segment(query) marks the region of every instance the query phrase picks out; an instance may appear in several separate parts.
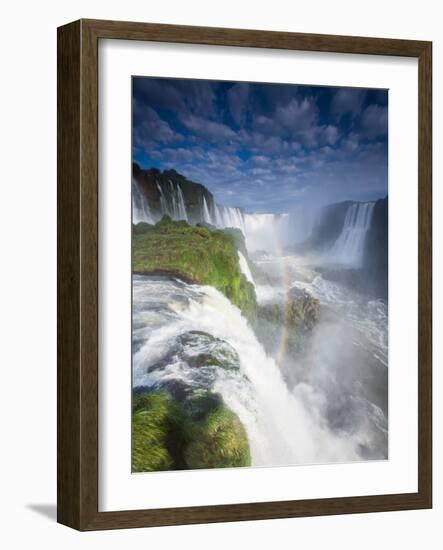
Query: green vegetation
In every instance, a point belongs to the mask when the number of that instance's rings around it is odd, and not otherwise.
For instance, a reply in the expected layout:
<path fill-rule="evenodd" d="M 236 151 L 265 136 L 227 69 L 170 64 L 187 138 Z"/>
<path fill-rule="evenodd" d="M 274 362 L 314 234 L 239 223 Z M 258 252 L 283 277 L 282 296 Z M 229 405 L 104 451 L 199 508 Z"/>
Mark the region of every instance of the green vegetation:
<path fill-rule="evenodd" d="M 182 404 L 165 392 L 141 393 L 134 396 L 133 405 L 132 438 L 132 471 L 137 472 L 182 469 L 237 467 L 250 465 L 250 456 L 249 445 L 245 430 L 237 416 L 226 407 L 218 394 L 201 391 Z"/>
<path fill-rule="evenodd" d="M 241 272 L 239 264 L 236 243 L 237 238 L 226 232 L 218 230 L 213 230 L 200 226 L 194 227 L 183 221 L 174 222 L 168 216 L 164 216 L 155 226 L 144 223 L 139 223 L 133 227 L 133 272 L 142 274 L 163 273 L 173 274 L 191 282 L 199 284 L 211 285 L 220 291 L 234 304 L 239 307 L 244 315 L 250 319 L 254 318 L 257 307 L 254 287 Z"/>
<path fill-rule="evenodd" d="M 248 259 L 248 254 L 246 246 L 245 238 L 242 231 L 237 228 L 225 228 L 221 231 L 232 238 L 235 244 L 237 249 Z"/>
<path fill-rule="evenodd" d="M 180 388 L 175 386 L 154 391 L 144 390 L 140 393 L 136 392 L 133 401 L 132 442 L 132 468 L 134 472 L 182 469 L 213 468 L 246 466 L 251 464 L 249 445 L 245 430 L 236 414 L 227 408 L 220 395 L 206 389 Z M 155 226 L 143 223 L 133 226 L 133 272 L 143 274 L 163 273 L 177 276 L 192 283 L 210 285 L 219 290 L 251 320 L 256 316 L 257 305 L 254 287 L 241 272 L 238 260 L 237 247 L 244 248 L 243 237 L 235 232 L 223 231 L 201 226 L 194 227 L 183 221 L 175 222 L 165 215 Z M 238 356 L 230 345 L 205 333 L 192 331 L 180 337 L 181 348 L 193 351 L 184 358 L 191 367 L 238 369 Z"/>
<path fill-rule="evenodd" d="M 220 406 L 212 411 L 207 417 L 205 423 L 199 427 L 196 433 L 197 437 L 186 447 L 185 456 L 187 467 L 191 469 L 206 468 L 235 467 L 247 466 L 251 463 L 249 446 L 245 430 L 237 416 L 226 407 Z"/>
<path fill-rule="evenodd" d="M 133 403 L 132 432 L 132 468 L 134 472 L 169 470 L 174 468 L 177 445 L 174 443 L 174 439 L 180 440 L 181 428 L 183 423 L 182 412 L 173 399 L 165 393 L 154 393 L 135 396 Z"/>

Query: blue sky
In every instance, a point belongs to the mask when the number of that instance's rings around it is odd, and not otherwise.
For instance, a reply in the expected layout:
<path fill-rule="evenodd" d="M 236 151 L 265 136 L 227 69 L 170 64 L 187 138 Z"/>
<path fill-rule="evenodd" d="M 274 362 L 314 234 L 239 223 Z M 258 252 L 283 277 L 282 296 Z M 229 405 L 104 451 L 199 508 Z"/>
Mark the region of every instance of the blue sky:
<path fill-rule="evenodd" d="M 342 200 L 370 200 L 387 195 L 388 113 L 388 92 L 384 90 L 213 81 L 133 77 L 133 158 L 142 168 L 174 169 L 189 179 L 203 184 L 212 191 L 220 204 L 241 207 L 250 212 L 286 212 L 301 206 L 309 207 Z"/>

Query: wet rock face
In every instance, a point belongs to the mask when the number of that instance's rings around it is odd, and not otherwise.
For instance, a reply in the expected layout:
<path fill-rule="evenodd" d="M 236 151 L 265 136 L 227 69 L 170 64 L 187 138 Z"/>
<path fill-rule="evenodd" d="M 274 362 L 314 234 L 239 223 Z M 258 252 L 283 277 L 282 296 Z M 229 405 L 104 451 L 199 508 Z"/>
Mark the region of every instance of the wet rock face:
<path fill-rule="evenodd" d="M 376 201 L 371 225 L 368 231 L 365 245 L 364 262 L 363 268 L 365 272 L 364 280 L 366 281 L 370 291 L 377 296 L 383 299 L 387 299 L 388 295 L 388 210 L 388 197 Z"/>
<path fill-rule="evenodd" d="M 220 369 L 226 372 L 226 376 L 244 377 L 239 371 L 240 365 L 238 354 L 228 342 L 201 331 L 189 331 L 178 336 L 165 355 L 153 364 L 146 366 L 151 377 L 149 386 L 133 388 L 133 444 L 132 461 L 133 471 L 145 471 L 248 466 L 251 462 L 249 444 L 246 432 L 237 415 L 226 406 L 221 395 L 215 391 L 214 384 L 220 377 Z"/>
<path fill-rule="evenodd" d="M 270 322 L 286 324 L 286 326 L 299 332 L 304 333 L 311 331 L 319 320 L 320 310 L 320 304 L 319 300 L 310 295 L 305 289 L 293 288 L 288 295 L 285 304 L 268 304 L 260 308 L 259 313 L 260 317 Z"/>
<path fill-rule="evenodd" d="M 249 466 L 251 462 L 250 450 L 246 432 L 237 415 L 224 405 L 220 395 L 208 392 L 200 392 L 186 402 L 181 402 L 166 392 L 153 391 L 147 388 L 141 388 L 134 394 L 132 420 L 132 472 Z"/>
<path fill-rule="evenodd" d="M 305 290 L 297 288 L 293 288 L 288 294 L 284 303 L 272 303 L 259 307 L 255 329 L 259 338 L 263 343 L 267 351 L 272 354 L 276 352 L 280 344 L 283 332 L 285 329 L 288 347 L 293 353 L 297 353 L 301 348 L 303 344 L 303 336 L 308 335 L 312 331 L 319 320 L 320 314 L 320 302 Z"/>
<path fill-rule="evenodd" d="M 319 320 L 320 312 L 320 304 L 319 300 L 310 295 L 306 290 L 297 288 L 296 287 L 291 290 L 289 298 L 286 303 L 286 319 L 290 326 L 302 331 L 303 332 L 307 332 L 311 331 Z"/>

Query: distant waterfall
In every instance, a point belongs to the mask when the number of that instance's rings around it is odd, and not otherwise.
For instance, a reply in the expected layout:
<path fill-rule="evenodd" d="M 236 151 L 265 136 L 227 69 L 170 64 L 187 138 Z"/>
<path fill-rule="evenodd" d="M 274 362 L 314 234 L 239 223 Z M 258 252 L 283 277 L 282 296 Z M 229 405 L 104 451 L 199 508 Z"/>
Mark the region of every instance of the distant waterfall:
<path fill-rule="evenodd" d="M 147 200 L 142 193 L 135 179 L 132 179 L 132 187 L 133 199 L 132 203 L 133 207 L 133 223 L 145 222 L 146 223 L 153 224 L 154 222 L 152 214 L 150 210 L 149 205 Z"/>
<path fill-rule="evenodd" d="M 179 184 L 174 184 L 172 180 L 168 180 L 169 185 L 169 189 L 167 193 L 165 193 L 162 186 L 157 182 L 156 185 L 160 195 L 160 203 L 162 214 L 167 214 L 174 220 L 184 220 L 188 221 L 188 217 L 185 203 L 183 193 Z"/>
<path fill-rule="evenodd" d="M 216 225 L 222 228 L 229 228 L 229 227 L 241 229 L 244 233 L 244 219 L 243 214 L 240 208 L 232 207 L 228 207 L 216 205 Z"/>
<path fill-rule="evenodd" d="M 172 180 L 168 180 L 171 188 L 170 198 L 172 205 L 171 218 L 177 220 L 188 220 L 186 208 L 184 200 L 183 193 L 179 184 L 173 184 Z"/>
<path fill-rule="evenodd" d="M 366 234 L 370 226 L 375 202 L 368 202 L 364 203 L 352 203 L 347 210 L 342 231 L 330 250 L 328 254 L 329 260 L 338 263 L 354 267 L 360 267 L 362 264 Z"/>
<path fill-rule="evenodd" d="M 225 225 L 227 227 L 233 227 L 238 228 L 244 231 L 244 222 L 243 215 L 242 211 L 238 208 L 230 207 L 224 207 Z"/>
<path fill-rule="evenodd" d="M 188 285 L 172 280 L 136 276 L 134 282 L 134 298 L 140 306 L 134 309 L 133 338 L 142 340 L 142 344 L 133 356 L 133 387 L 144 386 L 153 388 L 167 380 L 181 384 L 188 384 L 192 387 L 209 383 L 212 390 L 220 394 L 226 406 L 236 414 L 245 428 L 250 446 L 253 466 L 265 466 L 358 460 L 356 438 L 335 435 L 317 415 L 313 406 L 307 406 L 301 394 L 289 390 L 284 380 L 280 369 L 273 358 L 265 352 L 249 323 L 229 300 L 213 287 L 207 286 Z M 214 368 L 214 377 L 209 380 L 209 376 L 203 372 L 212 367 L 198 369 L 189 365 L 186 360 L 169 360 L 169 364 L 151 370 L 147 367 L 157 364 L 163 357 L 167 357 L 176 342 L 183 334 L 190 334 L 194 339 L 204 335 L 213 337 L 209 353 L 213 353 L 215 343 L 214 338 L 224 342 L 234 349 L 239 359 L 239 369 Z M 198 342 L 199 353 L 207 353 L 205 340 Z M 155 322 L 148 322 L 152 317 L 152 307 L 155 307 Z"/>
<path fill-rule="evenodd" d="M 202 216 L 204 221 L 213 225 L 219 228 L 238 228 L 245 232 L 244 214 L 240 208 L 221 206 L 214 202 L 213 208 L 214 212 L 213 217 L 211 215 L 204 196 L 203 199 L 203 209 Z"/>
<path fill-rule="evenodd" d="M 204 222 L 214 225 L 210 214 L 206 199 L 204 195 L 203 196 L 202 216 Z"/>

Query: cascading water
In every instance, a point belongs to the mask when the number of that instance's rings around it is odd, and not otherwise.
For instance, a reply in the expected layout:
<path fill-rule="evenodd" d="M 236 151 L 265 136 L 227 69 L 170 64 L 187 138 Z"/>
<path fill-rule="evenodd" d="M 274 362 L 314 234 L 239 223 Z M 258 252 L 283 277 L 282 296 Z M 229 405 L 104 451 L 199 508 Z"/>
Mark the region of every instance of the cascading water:
<path fill-rule="evenodd" d="M 176 217 L 172 219 L 179 219 L 188 221 L 188 218 L 184 198 L 182 190 L 178 183 L 174 189 L 173 181 L 169 180 L 173 190 L 172 196 L 174 197 L 175 205 L 175 211 L 174 213 Z M 174 192 L 175 189 L 175 194 Z"/>
<path fill-rule="evenodd" d="M 132 203 L 133 209 L 133 223 L 146 222 L 144 223 L 154 224 L 154 219 L 150 210 L 149 205 L 147 199 L 143 195 L 135 179 L 132 179 L 132 187 L 133 199 Z"/>
<path fill-rule="evenodd" d="M 156 182 L 156 186 L 160 196 L 160 199 L 161 213 L 164 214 L 171 216 L 171 212 L 169 208 L 167 199 L 164 194 L 162 188 L 158 182 Z"/>
<path fill-rule="evenodd" d="M 222 214 L 221 213 L 221 208 L 216 204 L 218 203 L 214 203 L 214 225 L 219 228 L 220 228 L 224 227 Z"/>
<path fill-rule="evenodd" d="M 160 198 L 160 212 L 156 221 L 163 215 L 168 215 L 174 220 L 182 220 L 189 221 L 189 217 L 183 192 L 181 188 L 180 184 L 168 179 L 166 184 L 158 181 L 155 182 Z M 203 221 L 219 228 L 236 228 L 240 229 L 245 233 L 244 215 L 240 208 L 223 206 L 213 203 L 213 210 L 214 214 L 212 216 L 207 200 L 203 194 L 200 215 L 201 219 L 194 222 Z M 150 211 L 147 199 L 143 197 L 137 182 L 133 179 L 133 196 L 134 224 L 144 220 L 150 223 L 155 223 L 154 217 Z"/>
<path fill-rule="evenodd" d="M 242 272 L 245 276 L 248 281 L 255 286 L 255 282 L 252 275 L 249 265 L 244 255 L 239 251 L 238 252 L 239 262 L 240 268 Z"/>
<path fill-rule="evenodd" d="M 240 208 L 222 206 L 213 201 L 211 209 L 203 193 L 200 211 L 200 219 L 194 219 L 194 223 L 202 221 L 221 229 L 230 227 L 240 229 L 243 233 L 248 242 L 248 247 L 251 251 L 262 249 L 276 250 L 288 245 L 303 241 L 309 233 L 311 225 L 306 226 L 305 213 L 287 214 L 244 214 Z M 185 199 L 180 184 L 168 179 L 166 183 L 155 182 L 160 198 L 160 212 L 154 215 L 150 208 L 148 201 L 141 191 L 137 182 L 134 178 L 132 182 L 133 196 L 133 223 L 146 222 L 151 224 L 155 223 L 165 214 L 169 216 L 174 220 L 184 220 L 189 221 L 189 217 Z"/>
<path fill-rule="evenodd" d="M 214 225 L 210 214 L 206 199 L 204 195 L 203 196 L 202 216 L 204 222 Z"/>
<path fill-rule="evenodd" d="M 260 307 L 281 305 L 294 287 L 303 289 L 320 301 L 324 310 L 336 313 L 316 326 L 312 335 L 304 337 L 302 354 L 298 356 L 288 349 L 288 326 L 276 324 L 276 349 L 265 349 L 249 323 L 229 300 L 214 288 L 188 284 L 171 278 L 135 275 L 133 279 L 133 386 L 169 391 L 182 385 L 219 393 L 227 407 L 237 414 L 247 433 L 253 466 L 264 466 L 352 461 L 364 458 L 387 458 L 387 397 L 383 393 L 387 387 L 387 306 L 383 301 L 362 299 L 345 286 L 328 281 L 303 259 L 282 250 L 309 233 L 312 222 L 289 214 L 245 214 L 241 209 L 221 206 L 203 196 L 197 213 L 201 220 L 219 228 L 236 227 L 244 232 L 249 258 L 254 258 L 254 278 L 244 253 L 238 252 L 239 266 L 246 279 L 254 285 Z M 352 266 L 360 266 L 367 232 L 371 222 L 374 203 L 353 203 L 347 210 L 342 232 L 325 260 Z M 169 180 L 158 184 L 161 214 L 167 214 L 174 219 L 189 219 L 181 186 Z M 151 210 L 138 185 L 133 183 L 134 222 L 152 220 Z M 203 364 L 195 363 L 200 356 L 207 358 Z M 208 364 L 207 357 L 215 357 L 214 364 Z M 263 249 L 266 255 L 252 253 Z"/>
<path fill-rule="evenodd" d="M 352 203 L 348 208 L 346 214 L 342 231 L 330 250 L 327 254 L 327 259 L 332 262 L 352 267 L 360 267 L 362 263 L 363 259 L 365 241 L 367 232 L 370 226 L 375 202 L 366 202 L 364 203 Z"/>
<path fill-rule="evenodd" d="M 202 216 L 204 221 L 213 225 L 219 228 L 236 228 L 241 229 L 244 233 L 245 229 L 244 220 L 244 215 L 240 208 L 221 206 L 214 202 L 214 216 L 211 216 L 205 197 L 203 196 Z"/>
<path fill-rule="evenodd" d="M 188 221 L 188 216 L 183 193 L 179 183 L 175 184 L 170 180 L 168 180 L 169 188 L 166 193 L 162 185 L 161 186 L 157 180 L 156 186 L 160 196 L 160 205 L 161 215 L 165 214 L 169 216 L 174 220 L 184 220 Z"/>
<path fill-rule="evenodd" d="M 230 301 L 214 288 L 187 284 L 177 281 L 152 277 L 134 276 L 133 340 L 135 352 L 133 356 L 133 387 L 156 387 L 162 380 L 175 381 L 196 386 L 204 384 L 208 389 L 220 393 L 226 405 L 238 415 L 246 430 L 251 449 L 252 465 L 259 466 L 357 460 L 356 444 L 352 439 L 334 434 L 311 413 L 302 400 L 288 389 L 274 360 L 266 354 L 247 321 Z M 213 366 L 210 372 L 190 366 L 184 358 L 187 350 L 177 351 L 177 342 L 183 342 L 183 335 L 200 336 L 199 348 L 204 352 L 205 334 L 224 342 L 234 349 L 239 359 L 239 371 Z"/>
<path fill-rule="evenodd" d="M 240 229 L 244 232 L 244 224 L 243 215 L 242 211 L 238 208 L 232 207 L 226 207 L 218 205 L 219 219 L 219 226 L 225 228 L 231 227 Z"/>

